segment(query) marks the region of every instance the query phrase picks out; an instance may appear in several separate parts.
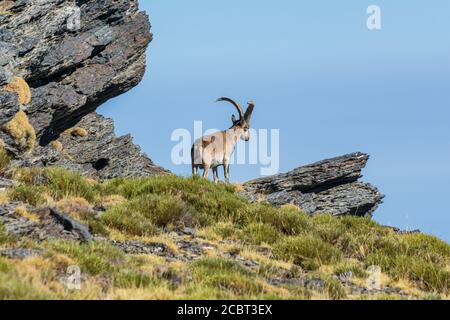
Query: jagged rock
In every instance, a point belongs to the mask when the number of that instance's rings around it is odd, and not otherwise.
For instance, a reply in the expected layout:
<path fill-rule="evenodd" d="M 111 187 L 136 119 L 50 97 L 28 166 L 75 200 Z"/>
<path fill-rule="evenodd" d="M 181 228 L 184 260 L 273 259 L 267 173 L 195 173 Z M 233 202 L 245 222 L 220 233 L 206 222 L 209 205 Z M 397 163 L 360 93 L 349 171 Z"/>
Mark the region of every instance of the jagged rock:
<path fill-rule="evenodd" d="M 14 75 L 24 78 L 31 88 L 32 102 L 23 108 L 36 132 L 38 144 L 32 153 L 25 155 L 11 146 L 13 142 L 6 133 L 0 131 L 0 137 L 5 143 L 7 148 L 16 158 L 16 165 L 59 165 L 79 171 L 86 175 L 102 178 L 151 175 L 166 171 L 156 166 L 133 144 L 130 136 L 114 137 L 113 122 L 94 113 L 97 107 L 109 99 L 130 90 L 140 82 L 145 71 L 145 51 L 152 38 L 149 21 L 146 14 L 138 10 L 137 0 L 74 1 L 46 0 L 42 1 L 15 1 L 9 9 L 13 14 L 0 14 L 0 125 L 8 121 L 19 109 L 16 97 L 2 88 Z M 75 126 L 82 126 L 90 133 L 85 139 L 67 139 L 61 135 L 65 130 Z M 67 158 L 52 149 L 51 143 L 61 137 Z"/>
<path fill-rule="evenodd" d="M 2 126 L 13 118 L 15 114 L 19 111 L 19 105 L 17 101 L 17 97 L 14 94 L 10 93 L 3 93 L 5 94 L 0 94 L 0 126 Z"/>
<path fill-rule="evenodd" d="M 33 154 L 24 155 L 20 161 L 20 165 L 31 166 L 61 166 L 81 173 L 86 176 L 94 177 L 102 179 L 106 179 L 118 177 L 128 177 L 147 176 L 168 173 L 168 171 L 156 165 L 144 154 L 143 154 L 138 146 L 133 144 L 131 135 L 116 137 L 114 133 L 114 124 L 112 120 L 93 112 L 82 119 L 77 125 L 81 128 L 86 128 L 88 134 L 84 137 L 74 136 L 69 133 L 65 133 L 61 134 L 58 140 L 61 144 L 63 150 L 57 150 L 53 148 L 38 146 Z"/>
<path fill-rule="evenodd" d="M 310 214 L 323 213 L 330 213 L 334 215 L 344 215 L 371 216 L 384 197 L 375 187 L 367 183 L 357 182 L 362 177 L 361 172 L 370 157 L 366 154 L 360 152 L 351 154 L 322 161 L 309 165 L 297 168 L 289 172 L 268 177 L 261 178 L 245 183 L 242 195 L 253 201 L 265 200 L 275 205 L 294 204 Z"/>
<path fill-rule="evenodd" d="M 12 259 L 23 259 L 34 256 L 38 256 L 42 254 L 42 250 L 37 249 L 17 248 L 13 248 L 9 249 L 0 249 L 0 256 L 3 256 Z"/>

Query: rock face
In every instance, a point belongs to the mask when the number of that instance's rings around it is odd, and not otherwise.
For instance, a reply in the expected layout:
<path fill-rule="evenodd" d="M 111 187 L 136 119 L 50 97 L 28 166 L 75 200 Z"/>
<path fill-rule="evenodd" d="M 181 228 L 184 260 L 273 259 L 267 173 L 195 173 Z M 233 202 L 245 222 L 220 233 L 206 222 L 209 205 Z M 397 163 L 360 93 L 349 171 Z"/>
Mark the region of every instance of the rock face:
<path fill-rule="evenodd" d="M 362 177 L 361 172 L 370 157 L 365 153 L 354 153 L 349 155 L 321 161 L 310 165 L 297 168 L 289 172 L 268 177 L 261 178 L 245 183 L 243 194 L 252 201 L 265 200 L 275 205 L 293 204 L 301 208 L 307 213 L 312 214 L 327 212 L 336 215 L 344 215 L 371 216 L 384 197 L 375 187 L 367 183 L 358 182 L 358 179 Z"/>
<path fill-rule="evenodd" d="M 69 132 L 62 133 L 58 140 L 61 144 L 62 149 L 45 146 L 37 146 L 33 153 L 21 157 L 20 164 L 27 166 L 35 166 L 40 164 L 64 167 L 73 171 L 77 171 L 86 176 L 104 179 L 119 177 L 129 177 L 148 176 L 167 173 L 168 171 L 154 164 L 148 157 L 141 153 L 140 149 L 137 145 L 133 144 L 131 135 L 116 137 L 114 134 L 114 125 L 112 119 L 105 118 L 95 112 L 93 112 L 84 117 L 77 125 L 80 128 L 85 128 L 87 135 L 83 136 L 74 135 Z"/>
<path fill-rule="evenodd" d="M 37 145 L 32 152 L 25 155 L 15 148 L 11 136 L 0 130 L 0 137 L 5 143 L 6 147 L 16 158 L 20 165 L 34 164 L 41 165 L 56 164 L 79 170 L 85 174 L 106 178 L 120 176 L 151 175 L 165 171 L 155 165 L 133 145 L 130 136 L 114 138 L 112 121 L 93 113 L 97 107 L 109 99 L 127 91 L 139 83 L 145 71 L 145 51 L 152 38 L 149 21 L 145 13 L 139 12 L 137 0 L 108 0 L 86 1 L 36 0 L 0 1 L 6 5 L 7 12 L 0 15 L 0 126 L 12 119 L 19 109 L 16 96 L 1 88 L 15 77 L 23 77 L 31 89 L 31 103 L 22 107 L 36 133 Z M 89 132 L 89 136 L 76 140 L 61 136 L 65 130 L 78 125 Z M 52 150 L 51 143 L 59 139 L 65 153 L 58 155 Z"/>

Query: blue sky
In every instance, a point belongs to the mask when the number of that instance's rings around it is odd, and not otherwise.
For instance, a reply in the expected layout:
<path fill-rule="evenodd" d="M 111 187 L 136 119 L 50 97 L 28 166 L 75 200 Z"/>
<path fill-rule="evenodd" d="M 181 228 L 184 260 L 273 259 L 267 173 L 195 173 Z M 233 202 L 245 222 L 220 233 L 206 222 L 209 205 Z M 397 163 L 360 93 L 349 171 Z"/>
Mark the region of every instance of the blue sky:
<path fill-rule="evenodd" d="M 173 130 L 179 128 L 193 129 L 193 120 L 203 120 L 204 128 L 229 128 L 232 110 L 229 106 L 211 103 L 219 96 L 227 95 L 243 103 L 253 98 L 256 104 L 252 125 L 257 128 L 280 128 L 280 171 L 287 171 L 301 165 L 356 151 L 367 152 L 372 156 L 362 179 L 376 185 L 386 196 L 385 202 L 375 214 L 375 219 L 382 223 L 410 229 L 417 228 L 450 241 L 450 37 L 449 0 L 419 1 L 396 0 L 348 1 L 296 1 L 236 0 L 220 1 L 198 0 L 141 0 L 141 8 L 149 13 L 154 39 L 148 50 L 148 66 L 144 81 L 128 93 L 109 101 L 99 109 L 100 113 L 115 119 L 117 134 L 133 133 L 135 140 L 154 161 L 180 175 L 190 175 L 190 166 L 175 166 L 171 160 L 171 150 L 176 143 L 170 139 Z M 231 170 L 231 180 L 245 181 L 260 175 L 260 165 L 234 165 Z M 369 31 L 366 27 L 366 9 L 371 3 L 381 7 L 382 31 Z"/>

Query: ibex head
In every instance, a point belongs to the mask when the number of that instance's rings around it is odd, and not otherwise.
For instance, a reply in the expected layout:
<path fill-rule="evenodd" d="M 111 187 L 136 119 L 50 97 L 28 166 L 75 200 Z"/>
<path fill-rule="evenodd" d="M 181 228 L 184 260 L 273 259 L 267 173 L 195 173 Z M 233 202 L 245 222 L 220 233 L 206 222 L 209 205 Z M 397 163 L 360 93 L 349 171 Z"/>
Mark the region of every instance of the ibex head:
<path fill-rule="evenodd" d="M 254 103 L 252 101 L 248 102 L 248 107 L 244 114 L 242 107 L 238 103 L 231 99 L 226 97 L 222 97 L 218 99 L 217 98 L 216 102 L 225 101 L 231 103 L 237 110 L 239 114 L 239 119 L 236 119 L 236 117 L 233 113 L 232 118 L 232 129 L 239 130 L 241 134 L 240 133 L 240 138 L 245 141 L 247 141 L 250 139 L 250 135 L 249 131 L 251 118 L 254 107 Z"/>

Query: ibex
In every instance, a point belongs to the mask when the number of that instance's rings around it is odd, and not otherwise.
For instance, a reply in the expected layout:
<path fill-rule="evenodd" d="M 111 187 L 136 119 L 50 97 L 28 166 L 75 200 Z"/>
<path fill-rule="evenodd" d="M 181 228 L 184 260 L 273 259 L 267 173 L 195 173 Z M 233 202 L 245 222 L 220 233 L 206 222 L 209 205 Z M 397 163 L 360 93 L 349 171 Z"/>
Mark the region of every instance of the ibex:
<path fill-rule="evenodd" d="M 240 105 L 230 98 L 223 97 L 216 100 L 216 102 L 224 101 L 232 104 L 237 110 L 239 114 L 238 121 L 233 113 L 232 118 L 232 126 L 228 130 L 217 132 L 211 135 L 207 135 L 200 138 L 195 141 L 191 149 L 192 169 L 193 176 L 198 175 L 199 168 L 204 170 L 203 177 L 208 178 L 210 168 L 213 172 L 214 182 L 218 182 L 219 178 L 218 173 L 218 167 L 223 165 L 224 171 L 225 182 L 229 184 L 229 172 L 230 160 L 233 154 L 236 144 L 239 139 L 246 141 L 250 140 L 250 135 L 249 131 L 250 125 L 250 121 L 254 106 L 254 102 L 249 102 L 245 113 Z"/>

